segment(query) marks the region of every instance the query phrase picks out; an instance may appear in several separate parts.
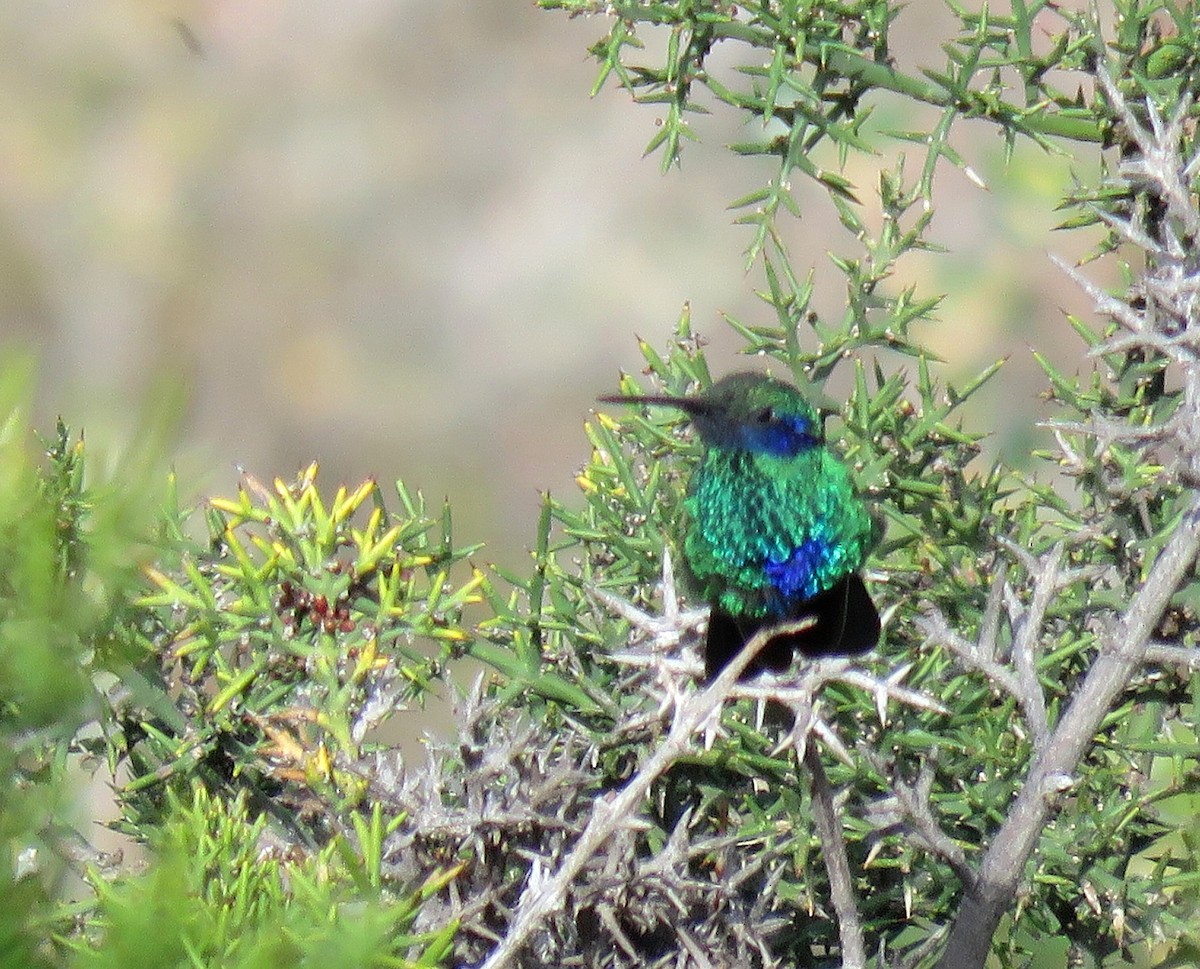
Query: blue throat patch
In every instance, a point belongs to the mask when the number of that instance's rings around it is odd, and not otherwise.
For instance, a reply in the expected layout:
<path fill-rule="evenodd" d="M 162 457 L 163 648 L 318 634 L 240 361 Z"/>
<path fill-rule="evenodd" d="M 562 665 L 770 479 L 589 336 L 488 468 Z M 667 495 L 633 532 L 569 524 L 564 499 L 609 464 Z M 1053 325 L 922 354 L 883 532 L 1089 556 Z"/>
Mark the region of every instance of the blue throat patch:
<path fill-rule="evenodd" d="M 808 538 L 783 561 L 767 560 L 763 568 L 768 580 L 778 596 L 778 603 L 773 603 L 781 616 L 787 612 L 790 604 L 809 599 L 824 590 L 818 588 L 818 577 L 821 566 L 828 556 L 831 547 L 827 541 L 817 538 Z"/>
<path fill-rule="evenodd" d="M 820 444 L 819 438 L 813 434 L 811 424 L 804 416 L 780 416 L 764 424 L 744 424 L 741 429 L 742 444 L 748 450 L 777 457 L 793 457 Z"/>

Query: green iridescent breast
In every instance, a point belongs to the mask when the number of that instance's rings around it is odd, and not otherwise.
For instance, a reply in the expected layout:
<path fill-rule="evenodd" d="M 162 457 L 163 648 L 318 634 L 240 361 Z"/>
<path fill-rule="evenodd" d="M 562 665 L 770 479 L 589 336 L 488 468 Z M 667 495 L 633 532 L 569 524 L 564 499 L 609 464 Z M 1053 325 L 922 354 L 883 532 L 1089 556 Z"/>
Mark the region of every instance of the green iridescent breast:
<path fill-rule="evenodd" d="M 692 478 L 686 504 L 689 514 L 684 553 L 697 593 L 734 616 L 786 618 L 806 600 L 834 585 L 843 575 L 860 570 L 875 539 L 875 527 L 865 503 L 855 493 L 847 467 L 823 445 L 790 458 L 710 448 Z"/>

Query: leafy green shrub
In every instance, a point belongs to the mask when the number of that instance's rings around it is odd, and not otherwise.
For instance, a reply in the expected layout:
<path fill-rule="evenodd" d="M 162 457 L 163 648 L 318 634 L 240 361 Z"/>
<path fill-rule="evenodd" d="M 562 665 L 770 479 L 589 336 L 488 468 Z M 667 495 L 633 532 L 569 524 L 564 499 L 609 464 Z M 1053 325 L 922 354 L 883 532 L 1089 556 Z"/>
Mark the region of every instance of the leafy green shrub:
<path fill-rule="evenodd" d="M 1111 37 L 1091 13 L 1017 2 L 1006 16 L 960 10 L 944 66 L 906 74 L 891 58 L 888 30 L 901 9 L 883 0 L 844 3 L 542 0 L 545 7 L 604 15 L 609 32 L 593 49 L 602 71 L 663 115 L 650 144 L 669 169 L 680 157 L 696 111 L 736 109 L 762 132 L 733 150 L 778 160 L 770 182 L 736 202 L 765 309 L 761 318 L 729 321 L 749 354 L 804 385 L 831 418 L 831 434 L 887 526 L 866 577 L 886 619 L 882 646 L 863 660 L 828 659 L 739 684 L 737 661 L 711 685 L 700 683 L 703 610 L 674 580 L 687 474 L 698 452 L 683 422 L 668 413 L 597 414 L 586 426 L 593 451 L 571 499 L 546 496 L 528 570 L 484 570 L 402 483 L 394 513 L 374 482 L 322 498 L 311 467 L 293 486 L 246 477 L 236 497 L 212 499 L 197 516 L 169 506 L 146 587 L 130 588 L 145 537 L 116 536 L 64 430 L 38 472 L 16 419 L 0 424 L 9 487 L 0 492 L 0 706 L 14 791 L 0 813 L 9 841 L 4 939 L 23 962 L 402 965 L 900 965 L 983 966 L 988 957 L 1063 965 L 1187 959 L 1195 948 L 1197 745 L 1197 552 L 1200 548 L 1200 367 L 1196 358 L 1196 12 L 1191 5 L 1117 3 Z M 1051 152 L 1080 145 L 1101 163 L 1066 194 L 1064 228 L 1101 231 L 1095 256 L 1120 262 L 1125 289 L 1108 295 L 1068 268 L 1095 305 L 1095 319 L 1069 319 L 1085 363 L 1069 375 L 1043 357 L 1048 397 L 1043 475 L 986 462 L 963 406 L 999 365 L 958 387 L 944 380 L 920 338 L 940 300 L 891 281 L 899 263 L 929 243 L 940 160 L 976 175 L 951 140 L 965 117 L 993 126 L 1009 152 L 1026 139 Z M 70 749 L 104 756 L 120 785 L 124 829 L 160 852 L 148 875 L 91 857 L 90 899 L 55 910 L 56 877 L 26 870 L 34 841 L 63 853 L 57 811 L 44 809 Z M 798 212 L 797 178 L 826 192 L 849 236 L 832 261 L 846 279 L 845 312 L 831 320 L 813 310 L 814 279 L 791 264 L 780 221 Z M 378 729 L 401 704 L 421 701 L 468 654 L 493 670 L 457 701 L 456 733 L 413 766 Z M 685 310 L 664 353 L 644 343 L 645 372 L 622 386 L 686 394 L 709 384 L 711 367 Z M 880 102 L 936 106 L 929 130 L 881 131 L 871 113 Z M 851 152 L 885 154 L 873 199 L 840 170 Z M 709 69 L 716 44 L 736 53 L 734 69 Z M 918 166 L 889 158 L 915 145 Z"/>

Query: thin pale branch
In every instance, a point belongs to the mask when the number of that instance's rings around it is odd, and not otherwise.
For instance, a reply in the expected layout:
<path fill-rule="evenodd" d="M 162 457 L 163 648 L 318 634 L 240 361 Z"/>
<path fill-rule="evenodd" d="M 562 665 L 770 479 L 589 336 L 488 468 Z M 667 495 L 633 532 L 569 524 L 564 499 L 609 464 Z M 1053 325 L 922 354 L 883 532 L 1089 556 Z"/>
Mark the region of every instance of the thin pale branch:
<path fill-rule="evenodd" d="M 1132 333 L 1141 334 L 1146 329 L 1144 317 L 1122 300 L 1112 296 L 1097 286 L 1075 268 L 1057 256 L 1052 254 L 1051 261 L 1070 277 L 1092 300 L 1098 312 L 1112 319 Z"/>
<path fill-rule="evenodd" d="M 810 663 L 800 684 L 789 682 L 782 677 L 761 676 L 749 682 L 738 684 L 731 692 L 731 698 L 743 698 L 757 700 L 773 700 L 789 707 L 812 698 L 828 682 L 841 682 L 870 692 L 875 696 L 881 722 L 886 720 L 884 709 L 887 700 L 894 700 L 914 708 L 945 715 L 949 713 L 944 704 L 928 694 L 902 686 L 900 682 L 911 666 L 893 672 L 885 679 L 874 677 L 861 670 L 848 667 L 845 659 L 828 659 Z"/>
<path fill-rule="evenodd" d="M 961 637 L 951 629 L 944 615 L 937 608 L 932 608 L 917 622 L 919 631 L 932 644 L 946 649 L 971 669 L 983 674 L 1019 701 L 1021 696 L 1021 686 L 1014 672 L 986 654 L 974 644 Z"/>
<path fill-rule="evenodd" d="M 829 879 L 831 900 L 837 916 L 843 969 L 866 969 L 866 953 L 857 901 L 843 834 L 830 783 L 826 774 L 816 744 L 805 745 L 804 760 L 810 774 L 814 826 L 822 846 L 822 857 Z"/>
<path fill-rule="evenodd" d="M 931 807 L 931 795 L 934 778 L 933 759 L 927 759 L 922 762 L 917 782 L 914 786 L 893 776 L 879 752 L 861 744 L 857 748 L 878 774 L 885 779 L 904 816 L 912 825 L 915 833 L 930 851 L 949 865 L 966 888 L 973 886 L 976 875 L 963 850 L 942 828 Z"/>
<path fill-rule="evenodd" d="M 1190 671 L 1200 669 L 1200 649 L 1192 647 L 1183 647 L 1162 643 L 1151 643 L 1146 649 L 1145 662 L 1180 667 Z"/>
<path fill-rule="evenodd" d="M 974 887 L 966 893 L 938 969 L 981 969 L 985 964 L 997 926 L 1013 900 L 1028 861 L 1038 841 L 1051 808 L 1072 777 L 1107 712 L 1144 661 L 1157 621 L 1200 553 L 1200 500 L 1194 500 L 1123 618 L 1112 622 L 1102 636 L 1100 652 L 1043 750 L 1038 753 L 1025 784 L 984 857 Z"/>
<path fill-rule="evenodd" d="M 977 648 L 980 654 L 993 661 L 999 652 L 998 646 L 1001 608 L 1008 571 L 1008 561 L 1001 561 L 991 585 L 980 626 Z"/>
<path fill-rule="evenodd" d="M 1020 692 L 1018 699 L 1032 733 L 1035 749 L 1041 749 L 1048 737 L 1049 730 L 1043 693 L 1036 669 L 1037 660 L 1041 653 L 1040 643 L 1046 611 L 1054 595 L 1059 589 L 1059 568 L 1064 548 L 1060 541 L 1043 560 L 1041 569 L 1035 574 L 1032 597 L 1029 606 L 1020 618 L 1013 616 L 1014 638 L 1012 654 Z"/>
<path fill-rule="evenodd" d="M 1089 435 L 1107 443 L 1114 442 L 1151 445 L 1170 439 L 1174 433 L 1175 418 L 1171 418 L 1166 422 L 1143 427 L 1133 427 L 1100 418 L 1094 418 L 1088 423 L 1064 421 L 1050 421 L 1038 422 L 1036 426 L 1050 429 L 1058 435 L 1064 432 Z M 1076 455 L 1075 463 L 1082 464 Z M 1060 446 L 1065 446 L 1060 438 L 1059 442 Z"/>
<path fill-rule="evenodd" d="M 1195 207 L 1188 184 L 1183 180 L 1183 173 L 1191 167 L 1179 164 L 1179 147 L 1191 105 L 1191 98 L 1186 96 L 1180 99 L 1169 122 L 1165 123 L 1153 101 L 1145 102 L 1151 130 L 1147 130 L 1139 121 L 1107 71 L 1099 70 L 1099 79 L 1111 104 L 1116 108 L 1129 136 L 1138 150 L 1139 156 L 1122 163 L 1121 172 L 1125 176 L 1153 183 L 1168 206 L 1169 214 L 1183 226 L 1185 235 L 1194 238 L 1200 231 L 1200 214 Z"/>
<path fill-rule="evenodd" d="M 599 799 L 594 803 L 591 816 L 575 844 L 554 873 L 546 874 L 535 866 L 518 905 L 516 915 L 504 938 L 483 964 L 481 969 L 500 969 L 511 964 L 546 918 L 563 907 L 570 888 L 586 864 L 618 830 L 630 824 L 655 781 L 690 748 L 693 736 L 719 711 L 739 677 L 771 637 L 790 627 L 782 626 L 758 632 L 705 690 L 683 697 L 675 710 L 671 728 L 659 747 L 622 789 L 609 799 Z M 811 625 L 811 621 L 792 625 L 804 629 Z"/>

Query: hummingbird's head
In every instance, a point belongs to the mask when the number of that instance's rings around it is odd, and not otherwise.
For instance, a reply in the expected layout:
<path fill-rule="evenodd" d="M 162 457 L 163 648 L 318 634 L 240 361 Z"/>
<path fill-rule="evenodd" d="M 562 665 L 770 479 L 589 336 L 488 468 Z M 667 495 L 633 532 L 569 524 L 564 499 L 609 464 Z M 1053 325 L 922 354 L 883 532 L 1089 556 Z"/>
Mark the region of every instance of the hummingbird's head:
<path fill-rule="evenodd" d="M 823 430 L 819 416 L 810 402 L 794 386 L 757 373 L 743 372 L 726 376 L 698 395 L 690 397 L 653 396 L 633 397 L 605 396 L 599 400 L 610 402 L 653 404 L 676 407 L 684 411 L 706 445 L 731 450 L 740 450 L 780 457 L 794 457 L 823 443 Z"/>

